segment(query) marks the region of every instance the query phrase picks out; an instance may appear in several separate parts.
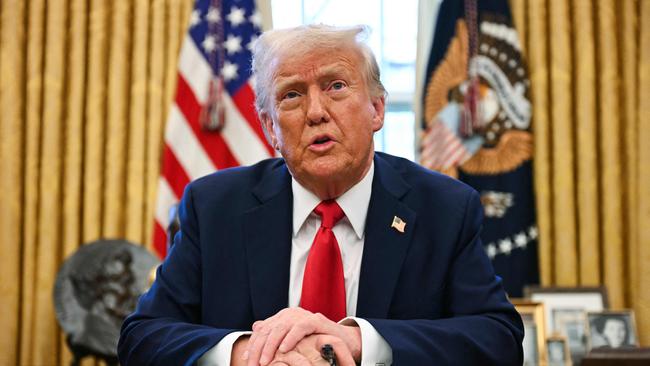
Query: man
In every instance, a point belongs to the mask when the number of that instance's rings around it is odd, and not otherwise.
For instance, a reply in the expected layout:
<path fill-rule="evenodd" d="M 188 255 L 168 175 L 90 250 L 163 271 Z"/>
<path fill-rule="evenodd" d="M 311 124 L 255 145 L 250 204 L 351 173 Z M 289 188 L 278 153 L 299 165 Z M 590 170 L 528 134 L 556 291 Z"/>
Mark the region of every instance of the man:
<path fill-rule="evenodd" d="M 477 193 L 462 183 L 424 169 L 408 161 L 373 151 L 373 134 L 383 126 L 385 95 L 376 62 L 369 48 L 358 39 L 363 27 L 337 28 L 320 25 L 266 32 L 255 46 L 253 66 L 259 115 L 273 145 L 284 158 L 267 160 L 250 167 L 222 171 L 189 184 L 181 205 L 181 232 L 149 292 L 142 297 L 135 313 L 123 325 L 119 348 L 122 365 L 166 364 L 327 365 L 320 355 L 321 346 L 331 344 L 340 365 L 418 365 L 521 364 L 523 328 L 520 317 L 509 302 L 480 244 L 481 207 Z"/>

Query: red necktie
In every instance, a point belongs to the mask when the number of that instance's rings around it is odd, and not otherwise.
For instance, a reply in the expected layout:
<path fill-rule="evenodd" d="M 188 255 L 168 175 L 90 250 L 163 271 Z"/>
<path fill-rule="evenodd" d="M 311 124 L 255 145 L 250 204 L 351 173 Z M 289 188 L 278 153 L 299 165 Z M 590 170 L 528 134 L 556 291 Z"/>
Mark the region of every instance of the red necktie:
<path fill-rule="evenodd" d="M 345 214 L 335 200 L 322 201 L 313 211 L 321 217 L 321 226 L 316 235 L 308 256 L 303 279 L 301 299 L 300 303 L 301 307 L 312 312 L 320 312 L 332 321 L 338 321 L 346 316 L 346 300 L 345 285 L 341 255 L 338 243 L 333 232 L 332 228 Z"/>

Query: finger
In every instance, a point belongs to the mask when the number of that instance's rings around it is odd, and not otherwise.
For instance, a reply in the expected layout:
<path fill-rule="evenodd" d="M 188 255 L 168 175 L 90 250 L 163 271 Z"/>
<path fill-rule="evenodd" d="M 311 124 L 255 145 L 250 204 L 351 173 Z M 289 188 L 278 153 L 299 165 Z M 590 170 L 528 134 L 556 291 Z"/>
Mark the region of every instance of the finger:
<path fill-rule="evenodd" d="M 247 350 L 242 358 L 245 360 L 249 359 L 254 346 L 256 341 L 262 336 L 269 332 L 265 329 L 269 326 L 269 321 L 272 317 L 265 320 L 260 320 L 253 323 L 252 328 L 252 333 L 249 339 Z M 259 360 L 255 360 L 256 363 Z"/>
<path fill-rule="evenodd" d="M 279 350 L 282 352 L 286 352 L 296 347 L 296 346 L 303 338 L 312 334 L 319 333 L 339 336 L 337 327 L 339 326 L 338 324 L 333 322 L 320 313 L 308 313 L 308 316 L 305 321 L 291 328 L 280 345 Z"/>
<path fill-rule="evenodd" d="M 272 359 L 278 349 L 279 344 L 285 337 L 288 331 L 287 326 L 283 324 L 280 324 L 272 328 L 267 338 L 262 350 L 260 359 L 260 363 L 262 366 L 266 366 Z M 289 350 L 281 350 L 281 352 L 285 352 Z"/>
<path fill-rule="evenodd" d="M 247 366 L 258 366 L 262 349 L 265 343 L 269 333 L 268 331 L 268 327 L 264 327 L 259 330 L 257 336 L 254 341 L 249 341 L 248 358 Z"/>
<path fill-rule="evenodd" d="M 283 339 L 279 347 L 280 352 L 286 352 L 290 350 L 294 349 L 298 342 L 307 336 L 312 334 L 316 332 L 317 325 L 313 323 L 307 322 L 296 324 L 290 328 L 286 335 Z"/>
<path fill-rule="evenodd" d="M 278 318 L 274 321 L 276 325 L 269 336 L 262 352 L 261 361 L 261 365 L 266 365 L 266 361 L 272 359 L 276 351 L 285 353 L 291 351 L 300 340 L 307 336 L 317 332 L 325 332 L 330 324 L 336 324 L 319 314 L 313 314 L 302 309 L 286 309 L 277 314 Z"/>
<path fill-rule="evenodd" d="M 259 330 L 259 328 L 263 326 L 265 323 L 265 321 L 260 320 L 255 322 L 254 322 L 252 326 L 252 330 L 254 331 Z"/>
<path fill-rule="evenodd" d="M 257 365 L 260 360 L 259 357 L 261 356 L 264 345 L 266 341 L 260 345 L 260 338 L 264 338 L 268 336 L 269 331 L 273 328 L 275 324 L 281 324 L 286 327 L 286 324 L 296 317 L 300 317 L 301 311 L 309 313 L 297 308 L 287 308 L 282 310 L 270 317 L 264 320 L 256 321 L 252 326 L 252 333 L 249 341 L 247 350 L 244 355 L 243 359 L 247 360 L 254 357 L 254 360 L 247 364 Z M 275 352 L 275 351 L 270 354 L 267 354 L 267 359 L 270 360 Z M 277 350 L 277 345 L 275 347 Z"/>
<path fill-rule="evenodd" d="M 246 349 L 242 357 L 243 360 L 247 360 L 249 359 L 250 351 L 254 343 L 258 337 L 259 336 L 259 332 L 255 332 L 255 330 L 249 337 L 249 341 L 248 341 Z"/>

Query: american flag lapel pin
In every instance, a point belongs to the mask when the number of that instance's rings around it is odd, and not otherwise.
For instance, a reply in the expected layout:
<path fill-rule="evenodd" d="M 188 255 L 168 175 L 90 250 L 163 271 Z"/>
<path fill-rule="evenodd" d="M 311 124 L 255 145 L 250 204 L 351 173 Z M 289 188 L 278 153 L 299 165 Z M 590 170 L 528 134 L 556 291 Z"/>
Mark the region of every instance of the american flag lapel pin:
<path fill-rule="evenodd" d="M 395 216 L 394 217 L 391 226 L 393 228 L 397 230 L 398 232 L 403 233 L 404 233 L 406 224 L 407 223 L 400 218 L 401 217 Z"/>

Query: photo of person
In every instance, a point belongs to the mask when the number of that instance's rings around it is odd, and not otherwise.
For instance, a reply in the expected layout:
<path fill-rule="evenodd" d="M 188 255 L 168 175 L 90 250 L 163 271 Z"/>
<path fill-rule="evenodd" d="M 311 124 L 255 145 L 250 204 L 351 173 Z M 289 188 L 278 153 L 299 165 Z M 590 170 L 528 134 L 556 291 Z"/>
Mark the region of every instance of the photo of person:
<path fill-rule="evenodd" d="M 525 366 L 537 366 L 539 363 L 539 355 L 537 333 L 537 327 L 534 321 L 532 314 L 521 314 L 524 325 L 525 332 L 523 342 L 524 361 L 523 364 Z"/>
<path fill-rule="evenodd" d="M 591 348 L 608 347 L 612 348 L 631 347 L 637 347 L 639 346 L 636 334 L 633 313 L 630 311 L 624 311 L 622 312 L 612 312 L 588 313 L 589 328 L 590 334 L 590 342 Z"/>
<path fill-rule="evenodd" d="M 587 315 L 583 308 L 556 308 L 551 311 L 553 331 L 557 334 L 566 337 L 572 361 L 576 365 L 580 364 L 581 360 L 587 352 L 587 337 L 586 333 L 587 327 Z"/>
<path fill-rule="evenodd" d="M 568 352 L 568 349 L 565 337 L 553 337 L 548 339 L 547 340 L 547 358 L 549 366 L 568 366 L 570 363 L 567 352 Z"/>

